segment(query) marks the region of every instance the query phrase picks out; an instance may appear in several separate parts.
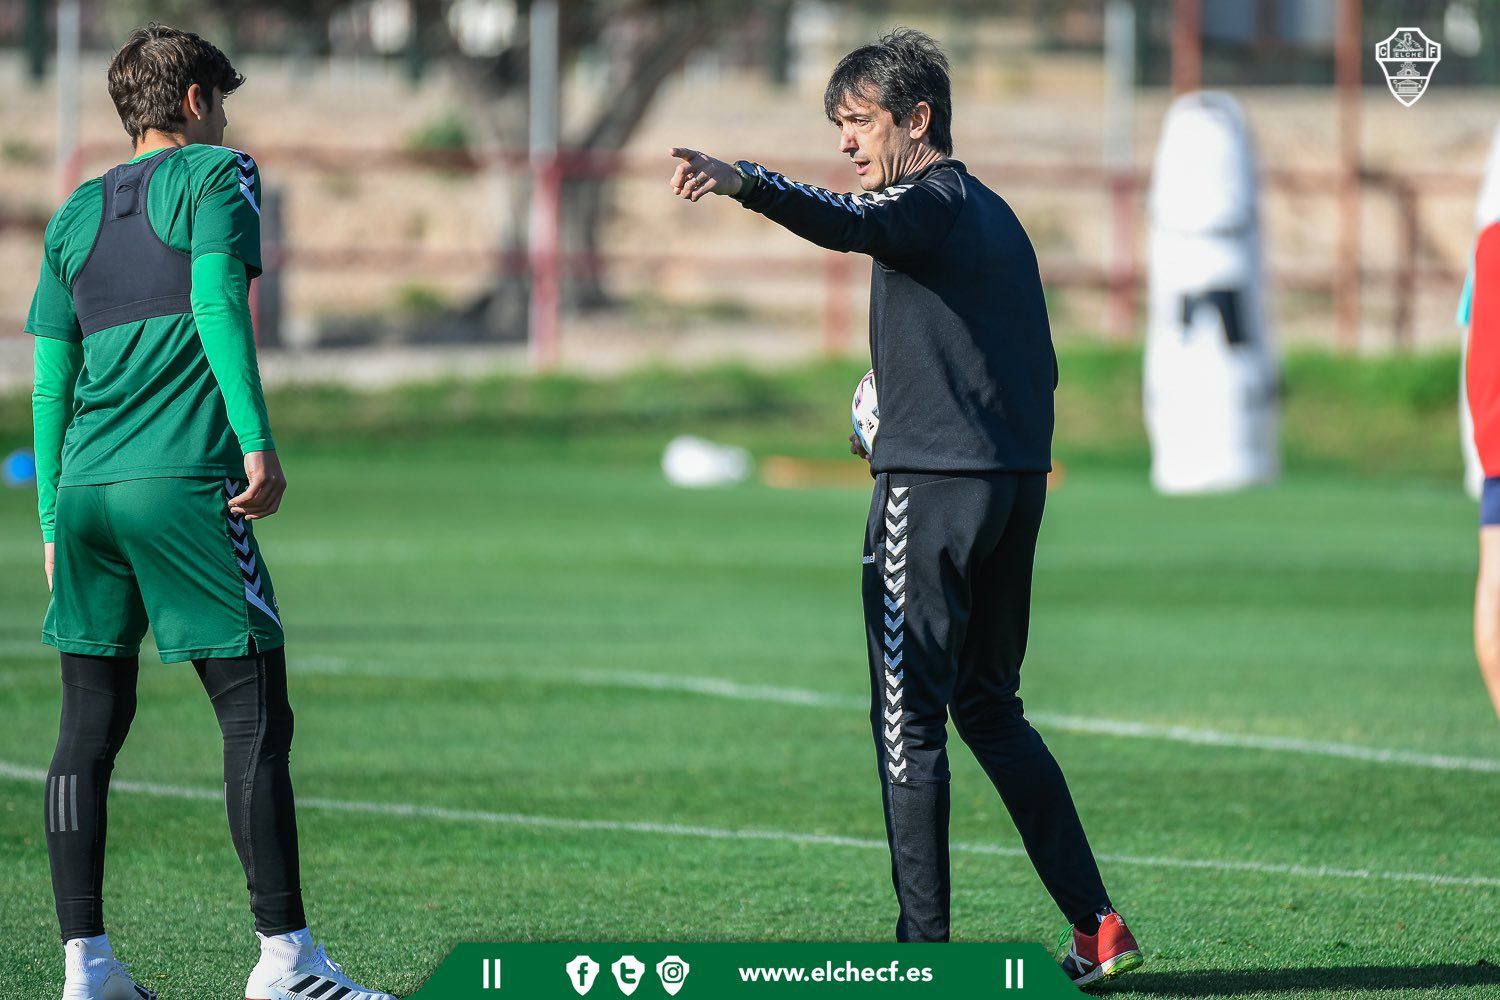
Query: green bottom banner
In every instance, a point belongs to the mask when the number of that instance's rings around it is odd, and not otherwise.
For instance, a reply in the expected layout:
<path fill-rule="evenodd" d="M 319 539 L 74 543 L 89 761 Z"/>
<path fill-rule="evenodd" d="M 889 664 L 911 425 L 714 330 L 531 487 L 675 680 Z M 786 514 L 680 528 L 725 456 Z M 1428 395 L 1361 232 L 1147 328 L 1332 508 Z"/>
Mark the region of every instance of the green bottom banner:
<path fill-rule="evenodd" d="M 456 947 L 412 1000 L 501 1000 L 505 998 L 660 997 L 713 1000 L 724 996 L 849 997 L 1078 997 L 1078 993 L 1042 945 L 978 943 L 948 944 L 727 943 L 614 942 L 593 943 L 464 944 Z"/>

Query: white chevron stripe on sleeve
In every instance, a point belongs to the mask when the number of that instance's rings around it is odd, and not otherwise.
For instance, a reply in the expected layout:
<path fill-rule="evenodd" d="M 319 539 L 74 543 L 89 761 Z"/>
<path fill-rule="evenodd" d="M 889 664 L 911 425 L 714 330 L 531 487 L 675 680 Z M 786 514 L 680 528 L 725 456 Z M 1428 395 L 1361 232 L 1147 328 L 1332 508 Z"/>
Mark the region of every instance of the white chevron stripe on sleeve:
<path fill-rule="evenodd" d="M 790 189 L 830 205 L 838 207 L 857 215 L 863 215 L 866 210 L 879 207 L 893 201 L 914 186 L 909 184 L 892 186 L 881 191 L 855 194 L 843 194 L 800 182 L 789 180 L 783 175 L 757 164 L 754 173 L 758 179 L 781 191 Z"/>

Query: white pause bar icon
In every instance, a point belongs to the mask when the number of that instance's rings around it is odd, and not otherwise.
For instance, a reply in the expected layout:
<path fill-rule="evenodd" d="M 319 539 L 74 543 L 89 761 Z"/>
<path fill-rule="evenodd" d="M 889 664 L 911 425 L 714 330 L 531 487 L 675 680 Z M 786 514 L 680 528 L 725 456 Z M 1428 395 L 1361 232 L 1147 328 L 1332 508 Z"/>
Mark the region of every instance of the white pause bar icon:
<path fill-rule="evenodd" d="M 1005 959 L 1005 989 L 1024 989 L 1024 959 Z"/>
<path fill-rule="evenodd" d="M 483 960 L 483 988 L 497 990 L 501 988 L 501 958 Z"/>

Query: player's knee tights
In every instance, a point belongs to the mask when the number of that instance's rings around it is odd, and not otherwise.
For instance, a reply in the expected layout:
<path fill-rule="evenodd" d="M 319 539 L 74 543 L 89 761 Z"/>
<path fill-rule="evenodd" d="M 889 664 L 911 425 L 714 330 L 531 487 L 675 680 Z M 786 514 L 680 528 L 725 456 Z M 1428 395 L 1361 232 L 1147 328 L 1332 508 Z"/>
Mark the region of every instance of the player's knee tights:
<path fill-rule="evenodd" d="M 136 685 L 139 665 L 134 657 L 92 657 L 62 653 L 61 658 L 61 675 L 63 690 L 58 741 L 51 773 L 77 774 L 77 768 L 84 766 L 112 768 L 114 760 L 126 738 L 137 708 Z"/>
<path fill-rule="evenodd" d="M 203 685 L 211 700 L 224 738 L 227 779 L 232 765 L 245 763 L 245 755 L 254 754 L 260 759 L 288 755 L 294 730 L 294 718 L 288 697 L 284 649 L 279 649 L 233 658 L 216 658 L 194 661 Z"/>

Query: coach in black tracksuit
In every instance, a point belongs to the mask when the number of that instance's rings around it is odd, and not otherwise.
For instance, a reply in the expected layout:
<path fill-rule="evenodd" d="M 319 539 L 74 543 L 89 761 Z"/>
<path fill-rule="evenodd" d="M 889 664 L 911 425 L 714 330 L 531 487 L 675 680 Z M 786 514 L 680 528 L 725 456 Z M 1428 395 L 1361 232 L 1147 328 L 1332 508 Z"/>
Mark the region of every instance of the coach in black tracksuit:
<path fill-rule="evenodd" d="M 915 32 L 899 32 L 866 49 L 897 49 L 894 74 L 851 53 L 829 84 L 828 110 L 867 193 L 849 196 L 799 184 L 754 163 L 729 164 L 682 147 L 673 191 L 692 200 L 718 190 L 819 246 L 873 256 L 871 347 L 881 422 L 870 463 L 876 480 L 865 542 L 864 597 L 873 697 L 871 711 L 899 909 L 898 940 L 941 941 L 949 938 L 949 769 L 945 747 L 947 713 L 996 786 L 1044 883 L 1067 918 L 1091 934 L 1110 904 L 1063 776 L 1048 748 L 1024 716 L 1017 686 L 1027 639 L 1033 559 L 1046 493 L 1057 369 L 1037 262 L 1028 237 L 1010 207 L 948 154 L 945 64 L 937 113 L 924 101 L 899 123 L 889 109 L 902 100 L 902 46 L 936 46 Z"/>

